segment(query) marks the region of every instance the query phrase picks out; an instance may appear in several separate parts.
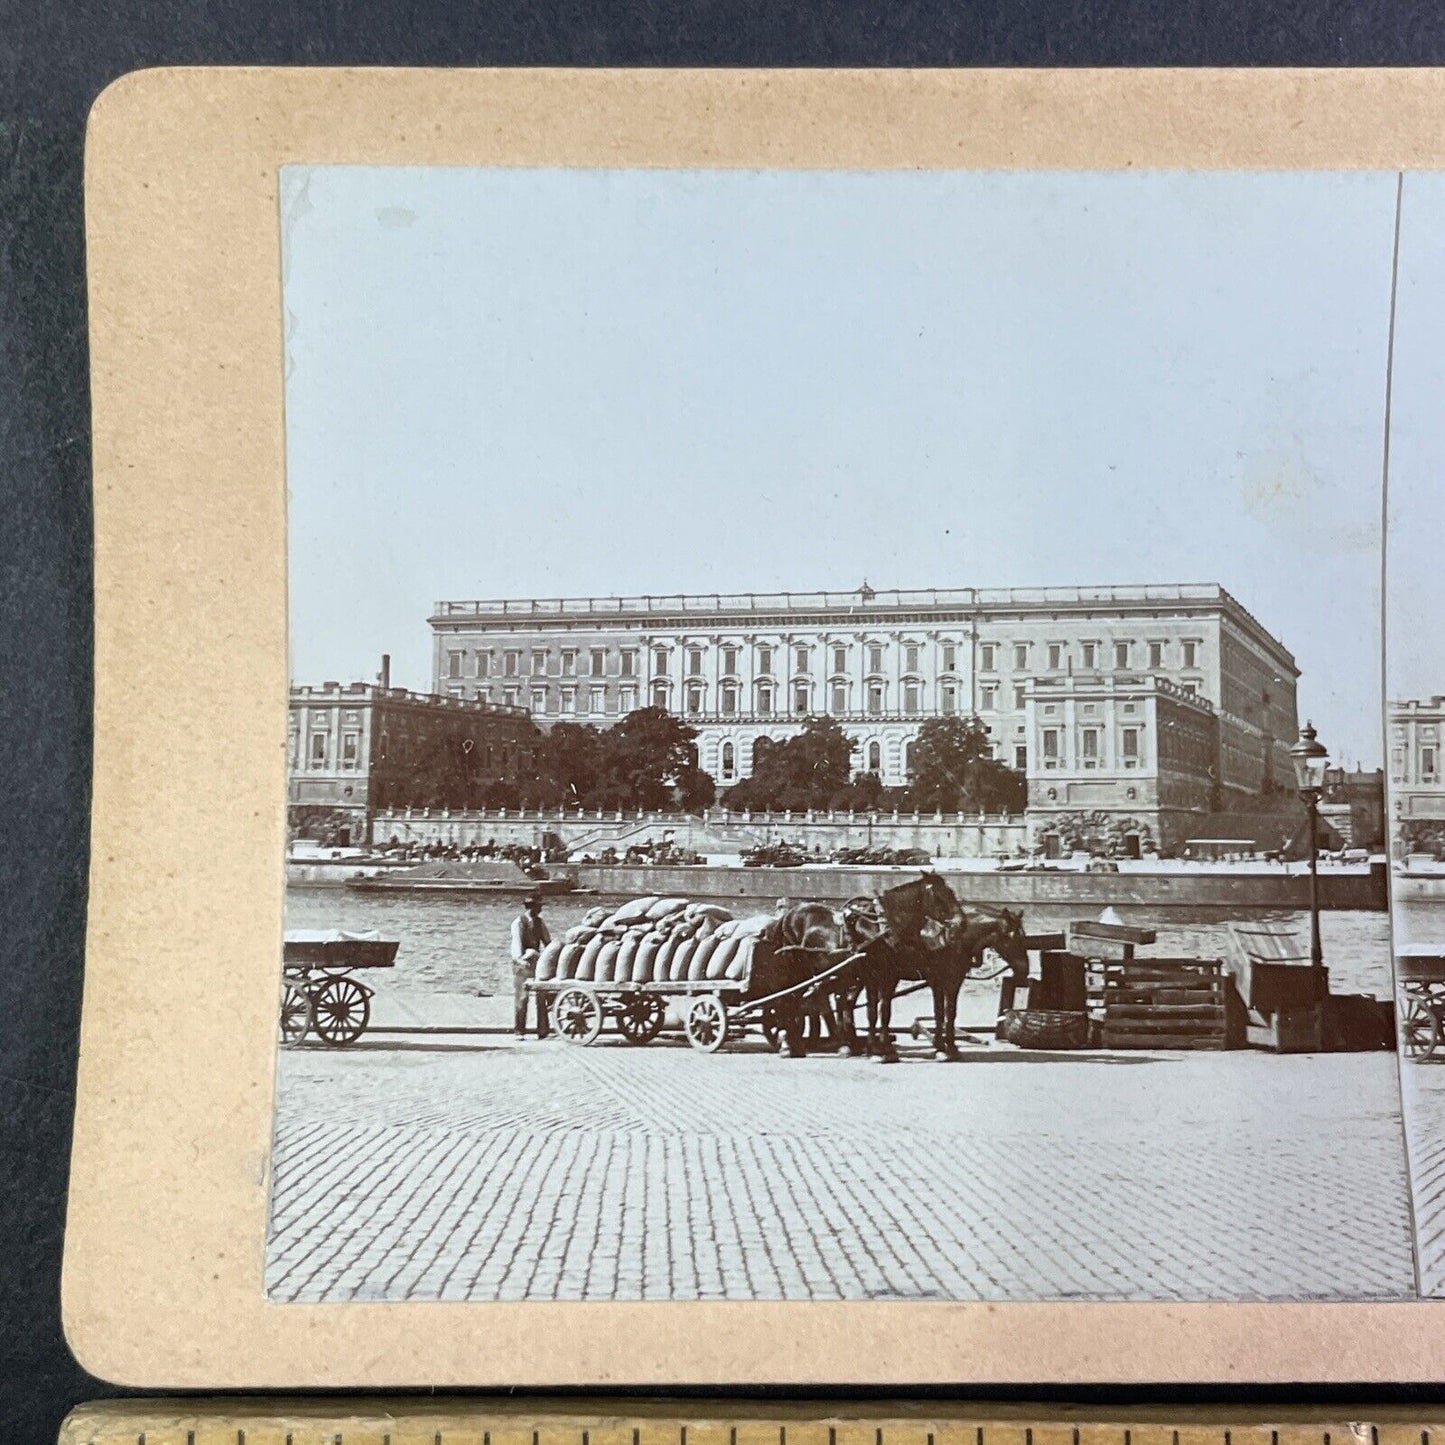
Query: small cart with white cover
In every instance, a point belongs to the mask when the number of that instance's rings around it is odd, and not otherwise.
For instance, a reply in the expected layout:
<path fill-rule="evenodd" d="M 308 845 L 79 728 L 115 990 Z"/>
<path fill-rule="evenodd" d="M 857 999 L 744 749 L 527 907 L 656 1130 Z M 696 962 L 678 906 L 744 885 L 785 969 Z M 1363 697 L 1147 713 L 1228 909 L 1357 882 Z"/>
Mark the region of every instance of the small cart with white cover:
<path fill-rule="evenodd" d="M 374 989 L 352 976 L 354 971 L 393 967 L 400 942 L 383 938 L 379 933 L 360 933 L 337 930 L 290 930 L 284 936 L 280 1034 L 283 1044 L 296 1046 L 312 1033 L 324 1044 L 337 1047 L 353 1044 L 369 1025 Z"/>
<path fill-rule="evenodd" d="M 1399 1035 L 1404 1056 L 1418 1061 L 1429 1059 L 1436 1055 L 1445 1039 L 1445 943 L 1422 943 L 1401 946 L 1396 954 L 1397 978 L 1400 995 L 1400 1022 Z"/>

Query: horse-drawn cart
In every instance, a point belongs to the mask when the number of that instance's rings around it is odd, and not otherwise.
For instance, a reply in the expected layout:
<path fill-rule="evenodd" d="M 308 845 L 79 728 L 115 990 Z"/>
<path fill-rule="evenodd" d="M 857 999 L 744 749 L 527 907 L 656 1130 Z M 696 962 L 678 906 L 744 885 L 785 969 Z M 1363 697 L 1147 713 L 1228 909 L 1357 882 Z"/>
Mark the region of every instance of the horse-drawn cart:
<path fill-rule="evenodd" d="M 1445 1042 L 1445 944 L 1418 944 L 1402 946 L 1397 952 L 1397 978 L 1400 994 L 1400 1038 L 1405 1057 L 1420 1060 L 1432 1058 Z"/>
<path fill-rule="evenodd" d="M 283 1044 L 297 1045 L 313 1032 L 325 1044 L 342 1047 L 356 1042 L 369 1024 L 374 989 L 352 977 L 353 970 L 393 967 L 399 944 L 396 940 L 388 940 L 375 933 L 351 933 L 340 931 L 294 931 L 284 934 L 280 1033 Z"/>
<path fill-rule="evenodd" d="M 877 898 L 857 897 L 838 910 L 824 903 L 800 903 L 738 920 L 717 906 L 665 898 L 635 899 L 608 916 L 602 909 L 543 951 L 529 987 L 548 1003 L 560 1037 L 582 1046 L 597 1041 L 609 1019 L 628 1043 L 645 1044 L 659 1036 L 671 1011 L 693 1047 L 709 1053 L 756 1026 L 772 1047 L 804 1052 L 806 1023 L 811 1018 L 851 1049 L 857 1045 L 853 1014 L 863 993 L 869 1012 L 869 1049 L 892 1058 L 891 1002 L 901 982 L 916 976 L 935 992 L 937 1049 L 951 1050 L 958 988 L 986 945 L 1006 950 L 1011 966 L 1028 969 L 1019 914 L 965 921 L 956 898 L 938 876 L 925 873 L 919 880 L 889 889 Z"/>

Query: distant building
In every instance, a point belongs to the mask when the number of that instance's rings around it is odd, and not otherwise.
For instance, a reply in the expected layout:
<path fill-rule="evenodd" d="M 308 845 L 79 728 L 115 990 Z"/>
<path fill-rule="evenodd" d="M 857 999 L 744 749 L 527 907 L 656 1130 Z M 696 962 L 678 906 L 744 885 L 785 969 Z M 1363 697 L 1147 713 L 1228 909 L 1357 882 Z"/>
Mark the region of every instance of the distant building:
<path fill-rule="evenodd" d="M 295 686 L 290 689 L 288 822 L 294 834 L 343 845 L 373 842 L 370 825 L 377 809 L 418 808 L 472 809 L 491 802 L 497 785 L 532 775 L 537 730 L 525 709 L 453 697 L 419 694 L 383 685 L 356 683 L 346 686 L 331 682 L 316 688 Z"/>
<path fill-rule="evenodd" d="M 1319 812 L 1337 829 L 1347 847 L 1379 850 L 1384 848 L 1386 837 L 1385 817 L 1386 813 L 1384 770 L 1330 768 L 1326 771 L 1324 793 Z"/>
<path fill-rule="evenodd" d="M 877 773 L 886 786 L 907 783 L 910 745 L 927 717 L 977 714 L 989 729 L 995 755 L 1046 790 L 1062 782 L 1040 763 L 1041 732 L 1028 712 L 1032 685 L 1140 687 L 1139 678 L 1157 678 L 1168 687 L 1134 697 L 1151 718 L 1161 715 L 1209 718 L 1218 749 L 1208 784 L 1167 773 L 1146 787 L 1170 798 L 1216 792 L 1226 807 L 1269 794 L 1293 777 L 1288 751 L 1297 734 L 1296 665 L 1290 651 L 1225 590 L 1216 584 L 979 590 L 876 591 L 866 585 L 851 593 L 733 594 L 438 602 L 431 617 L 436 692 L 526 707 L 544 727 L 564 718 L 606 726 L 643 704 L 665 707 L 698 729 L 699 764 L 725 789 L 750 774 L 757 740 L 790 736 L 808 715 L 834 716 L 855 744 L 855 769 Z M 1139 800 L 1142 772 L 1120 766 L 1100 792 L 1119 810 Z M 1162 757 L 1153 737 L 1140 730 L 1144 758 Z M 1191 697 L 1204 705 L 1192 711 L 1180 699 Z"/>
<path fill-rule="evenodd" d="M 1445 777 L 1441 765 L 1441 750 L 1445 740 L 1445 697 L 1435 696 L 1428 700 L 1414 699 L 1392 703 L 1388 710 L 1389 748 L 1389 790 L 1393 848 L 1397 855 L 1417 851 L 1438 852 L 1445 850 Z"/>

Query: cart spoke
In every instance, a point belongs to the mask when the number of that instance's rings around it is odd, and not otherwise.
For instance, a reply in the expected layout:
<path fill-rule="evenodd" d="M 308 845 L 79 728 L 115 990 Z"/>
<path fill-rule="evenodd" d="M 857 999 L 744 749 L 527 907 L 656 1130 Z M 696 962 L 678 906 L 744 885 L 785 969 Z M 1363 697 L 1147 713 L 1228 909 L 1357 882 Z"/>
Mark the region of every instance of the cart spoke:
<path fill-rule="evenodd" d="M 602 1031 L 603 1014 L 600 1002 L 591 990 L 578 987 L 564 988 L 557 996 L 553 1006 L 553 1022 L 557 1031 L 566 1042 L 584 1046 L 593 1043 Z"/>
<path fill-rule="evenodd" d="M 665 1019 L 665 1007 L 661 999 L 653 996 L 638 994 L 626 998 L 617 1017 L 618 1028 L 627 1041 L 635 1045 L 643 1045 L 654 1039 L 661 1030 Z"/>
<path fill-rule="evenodd" d="M 370 1017 L 370 993 L 361 985 L 351 978 L 332 978 L 316 992 L 313 1002 L 314 1027 L 319 1037 L 329 1045 L 342 1046 L 355 1042 L 366 1028 Z"/>
<path fill-rule="evenodd" d="M 727 1037 L 728 1025 L 726 1007 L 716 995 L 704 994 L 695 998 L 686 1015 L 685 1028 L 688 1039 L 692 1046 L 704 1052 L 717 1052 Z"/>
<path fill-rule="evenodd" d="M 290 1047 L 299 1044 L 313 1025 L 313 1009 L 311 996 L 305 987 L 299 983 L 289 982 L 284 985 L 280 1018 L 280 1032 L 282 1042 Z"/>

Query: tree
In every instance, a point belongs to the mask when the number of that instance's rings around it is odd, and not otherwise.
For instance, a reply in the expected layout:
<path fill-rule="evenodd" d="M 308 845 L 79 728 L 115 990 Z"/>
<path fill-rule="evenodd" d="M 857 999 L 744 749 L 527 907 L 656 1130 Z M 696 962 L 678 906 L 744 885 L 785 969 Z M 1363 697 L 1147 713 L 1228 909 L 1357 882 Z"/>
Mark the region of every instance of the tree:
<path fill-rule="evenodd" d="M 684 812 L 699 813 L 711 807 L 716 799 L 716 786 L 713 777 L 696 765 L 692 765 L 681 772 L 676 780 L 678 805 Z"/>
<path fill-rule="evenodd" d="M 600 790 L 613 806 L 659 811 L 678 806 L 696 806 L 699 798 L 710 794 L 711 778 L 697 767 L 696 731 L 662 708 L 646 707 L 633 711 L 602 736 Z"/>
<path fill-rule="evenodd" d="M 1027 804 L 1027 787 L 1023 775 L 994 759 L 986 727 L 977 717 L 951 717 L 928 718 L 921 726 L 912 749 L 912 777 L 909 790 L 913 806 L 920 811 L 970 811 L 1022 813 Z"/>
<path fill-rule="evenodd" d="M 537 779 L 523 789 L 526 796 L 545 805 L 613 809 L 669 810 L 680 807 L 697 811 L 710 805 L 716 793 L 712 778 L 697 766 L 696 731 L 662 709 L 645 708 L 633 711 L 608 731 L 585 724 L 558 721 L 537 747 Z"/>
<path fill-rule="evenodd" d="M 760 739 L 754 748 L 752 776 L 728 791 L 727 804 L 734 809 L 797 811 L 830 806 L 846 799 L 850 788 L 853 745 L 836 720 L 830 717 L 807 717 L 799 734 L 781 741 Z"/>
<path fill-rule="evenodd" d="M 546 736 L 539 749 L 539 781 L 544 800 L 554 805 L 573 806 L 597 805 L 591 801 L 603 773 L 606 744 L 604 735 L 593 726 L 559 721 Z"/>

